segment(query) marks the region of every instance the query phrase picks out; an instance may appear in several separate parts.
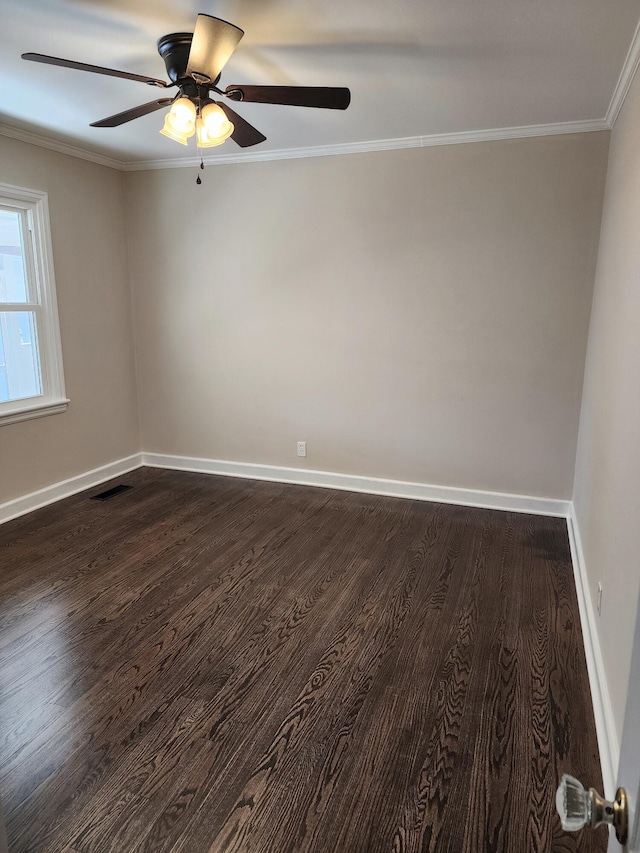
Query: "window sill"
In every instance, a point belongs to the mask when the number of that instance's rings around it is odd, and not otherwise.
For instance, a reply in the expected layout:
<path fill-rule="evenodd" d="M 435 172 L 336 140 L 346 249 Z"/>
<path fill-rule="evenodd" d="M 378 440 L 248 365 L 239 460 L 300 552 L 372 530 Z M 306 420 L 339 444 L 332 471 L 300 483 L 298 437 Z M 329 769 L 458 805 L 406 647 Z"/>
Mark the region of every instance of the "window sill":
<path fill-rule="evenodd" d="M 47 402 L 31 403 L 27 401 L 16 401 L 15 407 L 8 409 L 0 410 L 0 426 L 36 418 L 47 416 L 64 412 L 67 410 L 70 400 L 64 398 Z"/>

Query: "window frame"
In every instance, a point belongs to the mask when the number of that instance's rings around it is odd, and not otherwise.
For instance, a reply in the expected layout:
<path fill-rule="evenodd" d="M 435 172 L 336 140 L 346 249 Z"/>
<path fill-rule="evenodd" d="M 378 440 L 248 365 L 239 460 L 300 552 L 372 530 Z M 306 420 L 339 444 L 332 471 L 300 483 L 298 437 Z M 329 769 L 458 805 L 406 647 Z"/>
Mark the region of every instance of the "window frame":
<path fill-rule="evenodd" d="M 0 426 L 30 419 L 65 412 L 70 401 L 66 396 L 56 292 L 47 192 L 0 183 L 0 207 L 24 211 L 23 227 L 25 272 L 28 303 L 0 303 L 0 312 L 28 311 L 34 312 L 37 335 L 37 354 L 40 371 L 42 393 L 36 396 L 0 403 Z"/>

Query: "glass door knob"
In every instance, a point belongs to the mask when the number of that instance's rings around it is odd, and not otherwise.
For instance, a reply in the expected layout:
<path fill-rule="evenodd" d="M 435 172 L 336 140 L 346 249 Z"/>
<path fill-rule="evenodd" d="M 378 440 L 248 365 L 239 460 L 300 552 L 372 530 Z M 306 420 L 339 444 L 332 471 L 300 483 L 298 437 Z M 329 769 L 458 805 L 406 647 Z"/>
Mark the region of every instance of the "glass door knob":
<path fill-rule="evenodd" d="M 564 831 L 577 831 L 586 826 L 593 829 L 603 824 L 613 825 L 617 839 L 622 846 L 626 843 L 628 834 L 628 816 L 626 792 L 624 788 L 618 788 L 614 802 L 606 800 L 593 788 L 585 789 L 581 782 L 568 774 L 564 774 L 556 794 L 556 806 Z"/>

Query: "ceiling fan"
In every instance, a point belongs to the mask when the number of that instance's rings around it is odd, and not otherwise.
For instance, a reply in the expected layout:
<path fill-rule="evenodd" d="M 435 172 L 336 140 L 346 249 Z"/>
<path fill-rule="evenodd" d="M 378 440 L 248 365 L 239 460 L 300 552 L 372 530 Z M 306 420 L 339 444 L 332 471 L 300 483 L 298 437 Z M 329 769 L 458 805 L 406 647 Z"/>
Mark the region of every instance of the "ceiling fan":
<path fill-rule="evenodd" d="M 222 90 L 218 86 L 222 71 L 244 34 L 243 30 L 224 20 L 204 14 L 198 14 L 194 33 L 171 33 L 158 39 L 158 52 L 164 61 L 170 82 L 141 75 L 35 53 L 22 53 L 22 59 L 138 81 L 160 88 L 177 87 L 178 91 L 174 97 L 161 98 L 92 123 L 91 127 L 115 127 L 170 105 L 161 133 L 185 145 L 191 136 L 196 135 L 199 147 L 210 147 L 220 144 L 230 137 L 242 148 L 265 142 L 265 136 L 222 101 L 216 101 L 211 98 L 212 91 L 228 100 L 312 107 L 345 110 L 351 101 L 349 88 L 331 87 L 231 85 Z"/>

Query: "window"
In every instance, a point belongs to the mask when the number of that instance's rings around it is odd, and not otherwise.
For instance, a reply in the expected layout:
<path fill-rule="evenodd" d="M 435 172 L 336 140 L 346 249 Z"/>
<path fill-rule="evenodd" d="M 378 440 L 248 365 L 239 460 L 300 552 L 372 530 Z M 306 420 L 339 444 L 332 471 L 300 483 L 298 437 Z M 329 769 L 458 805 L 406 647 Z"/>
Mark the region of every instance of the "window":
<path fill-rule="evenodd" d="M 65 394 L 47 201 L 46 193 L 0 184 L 0 425 L 64 411 L 69 401 Z"/>

